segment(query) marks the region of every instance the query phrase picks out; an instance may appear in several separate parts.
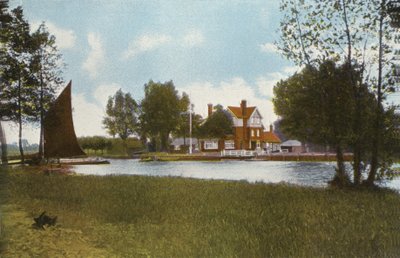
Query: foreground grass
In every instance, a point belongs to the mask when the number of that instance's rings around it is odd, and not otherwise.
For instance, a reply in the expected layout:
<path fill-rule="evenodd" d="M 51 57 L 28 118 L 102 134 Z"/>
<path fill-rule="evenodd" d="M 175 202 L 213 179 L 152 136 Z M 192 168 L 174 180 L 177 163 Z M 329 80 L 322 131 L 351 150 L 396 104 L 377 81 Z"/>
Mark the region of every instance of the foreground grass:
<path fill-rule="evenodd" d="M 4 204 L 6 215 L 15 215 L 7 217 L 5 229 L 9 242 L 5 256 L 18 256 L 33 243 L 36 249 L 30 249 L 30 255 L 41 257 L 74 254 L 78 256 L 161 257 L 289 257 L 326 257 L 377 256 L 396 257 L 400 252 L 400 196 L 390 191 L 344 190 L 303 188 L 283 185 L 250 184 L 243 182 L 209 181 L 177 178 L 166 178 L 131 176 L 111 176 L 105 177 L 52 175 L 48 176 L 33 172 L 11 171 L 8 175 L 8 204 Z M 34 230 L 29 227 L 33 217 L 44 210 L 59 217 L 59 226 L 43 231 Z"/>

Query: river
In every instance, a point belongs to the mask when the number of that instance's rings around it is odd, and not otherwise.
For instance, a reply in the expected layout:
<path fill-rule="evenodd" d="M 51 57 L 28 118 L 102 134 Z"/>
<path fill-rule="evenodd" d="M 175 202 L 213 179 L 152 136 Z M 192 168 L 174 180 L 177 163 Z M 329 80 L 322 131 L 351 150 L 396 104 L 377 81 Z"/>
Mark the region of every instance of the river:
<path fill-rule="evenodd" d="M 79 174 L 104 176 L 105 175 L 134 175 L 157 176 L 171 176 L 204 179 L 246 181 L 250 182 L 277 183 L 284 182 L 297 185 L 319 187 L 325 187 L 328 181 L 332 179 L 335 171 L 335 162 L 292 162 L 270 161 L 231 161 L 211 162 L 187 161 L 165 162 L 140 162 L 137 160 L 110 160 L 110 165 L 88 165 L 74 166 L 74 171 Z M 400 179 L 398 176 L 395 180 L 381 182 L 381 184 L 400 191 Z"/>

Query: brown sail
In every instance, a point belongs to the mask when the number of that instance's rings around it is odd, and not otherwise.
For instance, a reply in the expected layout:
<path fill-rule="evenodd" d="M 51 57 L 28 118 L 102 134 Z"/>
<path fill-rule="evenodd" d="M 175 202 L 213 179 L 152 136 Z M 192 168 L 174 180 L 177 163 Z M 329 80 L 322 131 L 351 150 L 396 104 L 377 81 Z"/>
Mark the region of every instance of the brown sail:
<path fill-rule="evenodd" d="M 73 125 L 71 101 L 71 80 L 50 108 L 44 119 L 44 156 L 47 158 L 60 158 L 81 156 L 86 155 L 79 145 L 76 136 Z"/>

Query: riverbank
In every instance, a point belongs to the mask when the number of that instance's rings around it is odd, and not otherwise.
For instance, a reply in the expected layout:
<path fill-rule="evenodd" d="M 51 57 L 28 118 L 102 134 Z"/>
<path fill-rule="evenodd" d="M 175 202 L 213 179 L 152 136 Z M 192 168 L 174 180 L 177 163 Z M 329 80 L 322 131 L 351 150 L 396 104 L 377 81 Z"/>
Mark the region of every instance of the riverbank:
<path fill-rule="evenodd" d="M 208 153 L 185 154 L 163 153 L 145 153 L 140 156 L 141 161 L 145 162 L 156 161 L 212 161 L 235 160 L 262 161 L 286 161 L 315 162 L 327 162 L 336 161 L 336 155 L 331 153 L 274 153 L 266 155 L 254 156 L 223 156 L 218 152 L 212 152 Z M 348 153 L 344 155 L 344 161 L 352 161 L 352 154 Z"/>
<path fill-rule="evenodd" d="M 338 257 L 351 256 L 396 256 L 400 250 L 400 195 L 388 190 L 346 190 L 305 188 L 286 185 L 254 184 L 235 182 L 136 176 L 107 176 L 103 177 L 56 174 L 47 175 L 34 170 L 27 171 L 13 170 L 4 179 L 7 183 L 7 202 L 2 204 L 3 220 L 3 235 L 8 242 L 8 247 L 2 250 L 4 257 L 37 256 L 44 257 L 67 256 L 170 257 L 264 257 L 269 256 L 276 257 L 299 256 L 303 257 L 328 256 Z M 58 224 L 43 231 L 32 228 L 33 218 L 45 210 L 49 215 L 58 216 Z"/>

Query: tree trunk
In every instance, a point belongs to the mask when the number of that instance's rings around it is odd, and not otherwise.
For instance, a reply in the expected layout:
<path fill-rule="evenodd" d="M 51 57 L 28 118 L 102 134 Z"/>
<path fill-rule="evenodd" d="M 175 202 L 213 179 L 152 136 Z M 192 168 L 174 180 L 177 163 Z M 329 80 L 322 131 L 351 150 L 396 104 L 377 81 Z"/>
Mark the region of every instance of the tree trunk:
<path fill-rule="evenodd" d="M 345 169 L 343 151 L 342 147 L 339 143 L 336 147 L 336 154 L 337 166 L 335 178 L 334 177 L 333 184 L 335 184 L 337 186 L 342 187 L 348 185 L 349 185 L 350 181 L 346 173 Z"/>
<path fill-rule="evenodd" d="M 163 152 L 168 152 L 168 137 L 169 133 L 161 133 L 160 136 L 161 143 L 160 150 Z"/>
<path fill-rule="evenodd" d="M 369 174 L 367 179 L 366 182 L 367 185 L 373 185 L 376 178 L 377 171 L 379 166 L 378 161 L 379 163 L 379 157 L 378 159 L 379 153 L 379 148 L 381 140 L 381 134 L 380 136 L 381 130 L 380 131 L 381 124 L 381 120 L 380 122 L 381 115 L 377 115 L 377 119 L 376 117 L 374 132 L 374 136 L 372 144 L 372 149 L 371 166 Z"/>
<path fill-rule="evenodd" d="M 295 17 L 297 25 L 297 30 L 299 34 L 299 37 L 303 54 L 304 54 L 304 58 L 306 59 L 306 64 L 310 66 L 311 66 L 311 62 L 310 61 L 309 56 L 306 51 L 303 40 L 303 35 L 301 25 L 299 20 L 297 8 L 295 11 Z"/>
<path fill-rule="evenodd" d="M 43 79 L 42 73 L 40 73 L 40 130 L 39 149 L 39 158 L 42 162 L 44 159 L 44 120 L 44 98 Z"/>
<path fill-rule="evenodd" d="M 18 137 L 19 143 L 19 149 L 21 158 L 21 162 L 23 165 L 25 161 L 23 148 L 22 143 L 22 104 L 21 97 L 22 99 L 21 92 L 21 80 L 19 80 L 18 85 L 18 117 L 19 133 Z"/>
<path fill-rule="evenodd" d="M 361 158 L 362 152 L 360 146 L 361 136 L 357 133 L 361 132 L 360 128 L 361 110 L 361 101 L 360 90 L 357 86 L 357 82 L 355 80 L 353 72 L 352 59 L 352 45 L 350 28 L 347 13 L 347 6 L 346 1 L 342 0 L 343 12 L 343 19 L 345 24 L 346 30 L 347 45 L 348 51 L 347 56 L 348 70 L 353 90 L 354 97 L 356 102 L 356 107 L 354 119 L 353 129 L 356 135 L 354 140 L 353 159 L 353 174 L 354 172 L 353 183 L 356 185 L 360 184 L 361 178 Z M 359 83 L 362 85 L 362 82 Z"/>
<path fill-rule="evenodd" d="M 1 122 L 0 123 L 0 135 L 1 153 L 1 158 L 2 164 L 3 166 L 8 164 L 7 151 L 7 143 L 6 138 Z"/>
<path fill-rule="evenodd" d="M 127 147 L 126 138 L 124 139 L 122 139 L 123 145 L 123 151 L 125 154 L 129 154 L 127 152 Z"/>
<path fill-rule="evenodd" d="M 41 121 L 40 133 L 39 144 L 39 153 L 38 155 L 40 160 L 43 161 L 44 159 L 44 140 L 43 133 L 44 135 L 43 129 L 43 125 Z"/>
<path fill-rule="evenodd" d="M 374 127 L 374 135 L 372 145 L 372 152 L 371 165 L 370 172 L 366 181 L 367 185 L 373 185 L 376 178 L 376 174 L 379 166 L 379 150 L 381 142 L 381 136 L 382 132 L 381 132 L 383 113 L 383 109 L 382 102 L 383 98 L 382 93 L 382 80 L 383 58 L 383 35 L 384 9 L 386 2 L 385 0 L 381 0 L 381 10 L 379 22 L 379 47 L 378 70 L 378 74 L 377 97 L 377 102 L 376 119 Z"/>
<path fill-rule="evenodd" d="M 361 182 L 361 151 L 359 147 L 357 146 L 355 146 L 353 156 L 353 168 L 354 174 L 353 181 L 354 185 L 359 185 Z"/>

